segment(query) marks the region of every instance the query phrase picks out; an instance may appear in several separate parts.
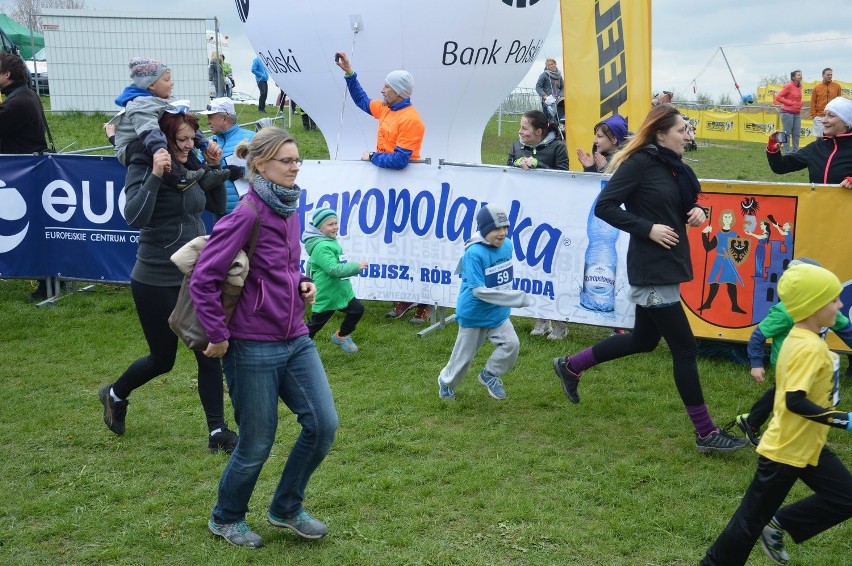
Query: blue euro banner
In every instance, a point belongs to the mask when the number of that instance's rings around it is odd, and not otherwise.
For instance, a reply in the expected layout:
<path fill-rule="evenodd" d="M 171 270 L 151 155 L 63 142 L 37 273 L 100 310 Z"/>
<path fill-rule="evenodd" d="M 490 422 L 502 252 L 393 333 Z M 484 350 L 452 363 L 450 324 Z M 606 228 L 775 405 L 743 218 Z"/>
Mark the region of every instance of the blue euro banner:
<path fill-rule="evenodd" d="M 92 281 L 127 283 L 135 260 L 139 232 L 127 224 L 123 215 L 126 170 L 114 157 L 49 154 L 40 156 L 0 155 L 0 278 L 36 278 L 49 276 Z M 213 218 L 205 218 L 209 230 Z"/>

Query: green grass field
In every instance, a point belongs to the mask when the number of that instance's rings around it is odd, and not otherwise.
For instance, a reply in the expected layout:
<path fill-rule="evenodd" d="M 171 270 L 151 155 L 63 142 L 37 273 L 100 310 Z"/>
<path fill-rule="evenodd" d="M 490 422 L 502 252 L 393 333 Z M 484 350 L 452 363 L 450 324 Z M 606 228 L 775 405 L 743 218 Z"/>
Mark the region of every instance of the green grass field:
<path fill-rule="evenodd" d="M 282 406 L 278 438 L 255 491 L 247 521 L 267 541 L 263 549 L 248 551 L 211 538 L 206 526 L 226 456 L 208 454 L 192 354 L 181 348 L 175 369 L 132 394 L 124 437 L 116 437 L 104 427 L 96 391 L 147 350 L 127 287 L 97 284 L 93 291 L 65 296 L 52 307 L 37 308 L 23 300 L 34 289 L 31 281 L 0 279 L 0 379 L 6 399 L 0 412 L 0 473 L 5 487 L 0 510 L 0 564 L 215 564 L 414 565 L 695 565 L 736 508 L 754 472 L 757 457 L 751 448 L 726 456 L 703 456 L 695 450 L 691 427 L 672 383 L 670 358 L 663 344 L 655 352 L 602 365 L 584 374 L 579 406 L 568 403 L 550 366 L 550 358 L 583 349 L 609 334 L 608 329 L 571 324 L 569 337 L 560 343 L 528 336 L 533 320 L 514 318 L 523 345 L 518 364 L 504 379 L 509 398 L 501 403 L 490 398 L 472 371 L 458 389 L 455 404 L 438 400 L 436 377 L 448 358 L 457 330 L 452 326 L 420 339 L 409 322 L 384 319 L 387 303 L 370 302 L 356 333 L 360 353 L 348 356 L 328 340 L 338 318 L 334 318 L 317 340 L 333 389 L 341 424 L 332 452 L 308 485 L 306 507 L 332 529 L 328 538 L 308 544 L 265 523 L 266 507 L 299 426 Z M 698 361 L 709 410 L 721 425 L 747 409 L 766 387 L 750 378 L 747 367 L 703 357 Z M 780 181 L 767 168 L 762 147 L 755 144 L 703 145 L 689 157 L 702 178 Z M 798 547 L 788 540 L 792 565 L 843 565 L 852 552 L 852 529 L 843 524 Z M 91 147 L 104 144 L 100 128 L 105 116 L 50 117 L 57 146 Z M 486 163 L 502 163 L 517 127 L 504 124 L 500 139 L 492 122 L 482 141 Z M 293 129 L 307 158 L 327 157 L 320 133 L 302 131 L 298 118 Z M 845 462 L 852 463 L 852 438 L 832 429 L 829 443 Z M 770 564 L 758 548 L 750 564 Z M 798 484 L 789 498 L 802 498 L 809 490 Z M 244 109 L 240 122 L 253 120 L 252 109 Z M 491 350 L 485 346 L 476 359 L 481 365 Z M 843 382 L 842 394 L 852 395 L 850 384 Z"/>

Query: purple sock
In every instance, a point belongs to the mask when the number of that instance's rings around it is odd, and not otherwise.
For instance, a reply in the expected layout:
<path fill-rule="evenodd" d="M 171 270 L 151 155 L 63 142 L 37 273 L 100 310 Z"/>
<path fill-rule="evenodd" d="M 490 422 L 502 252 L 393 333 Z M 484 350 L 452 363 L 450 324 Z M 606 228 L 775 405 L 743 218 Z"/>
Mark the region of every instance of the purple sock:
<path fill-rule="evenodd" d="M 571 367 L 575 372 L 579 373 L 596 365 L 597 363 L 594 357 L 591 346 L 568 358 Z"/>
<path fill-rule="evenodd" d="M 693 424 L 696 434 L 703 439 L 705 437 L 716 429 L 715 423 L 713 421 L 706 404 L 696 406 L 686 407 L 686 411 Z"/>

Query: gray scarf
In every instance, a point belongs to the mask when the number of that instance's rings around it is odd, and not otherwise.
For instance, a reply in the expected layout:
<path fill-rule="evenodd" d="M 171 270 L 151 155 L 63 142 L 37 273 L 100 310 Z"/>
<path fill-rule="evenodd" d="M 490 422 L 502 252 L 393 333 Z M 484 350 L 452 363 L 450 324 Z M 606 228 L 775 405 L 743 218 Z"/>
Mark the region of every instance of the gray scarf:
<path fill-rule="evenodd" d="M 278 214 L 284 218 L 288 217 L 297 211 L 297 205 L 301 191 L 297 184 L 290 188 L 282 187 L 266 179 L 259 175 L 255 175 L 251 185 L 256 194 Z"/>

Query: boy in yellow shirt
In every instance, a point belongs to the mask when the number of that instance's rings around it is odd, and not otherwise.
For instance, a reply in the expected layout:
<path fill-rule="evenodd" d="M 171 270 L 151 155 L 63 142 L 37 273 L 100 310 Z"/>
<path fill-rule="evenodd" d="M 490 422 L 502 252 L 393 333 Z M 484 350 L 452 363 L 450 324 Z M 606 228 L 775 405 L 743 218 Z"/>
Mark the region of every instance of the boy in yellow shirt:
<path fill-rule="evenodd" d="M 778 292 L 795 324 L 783 344 L 778 357 L 773 417 L 757 448 L 759 456 L 757 471 L 736 512 L 699 564 L 732 566 L 745 564 L 758 538 L 764 551 L 775 564 L 786 564 L 789 558 L 782 539 L 785 531 L 799 544 L 852 516 L 852 476 L 842 462 L 826 445 L 829 427 L 850 430 L 850 413 L 834 409 L 839 400 L 839 356 L 831 351 L 820 337 L 821 328 L 832 326 L 843 303 L 838 298 L 843 287 L 837 277 L 825 268 L 800 263 L 789 268 L 778 281 Z M 783 502 L 798 478 L 813 490 L 815 494 L 781 508 Z"/>

